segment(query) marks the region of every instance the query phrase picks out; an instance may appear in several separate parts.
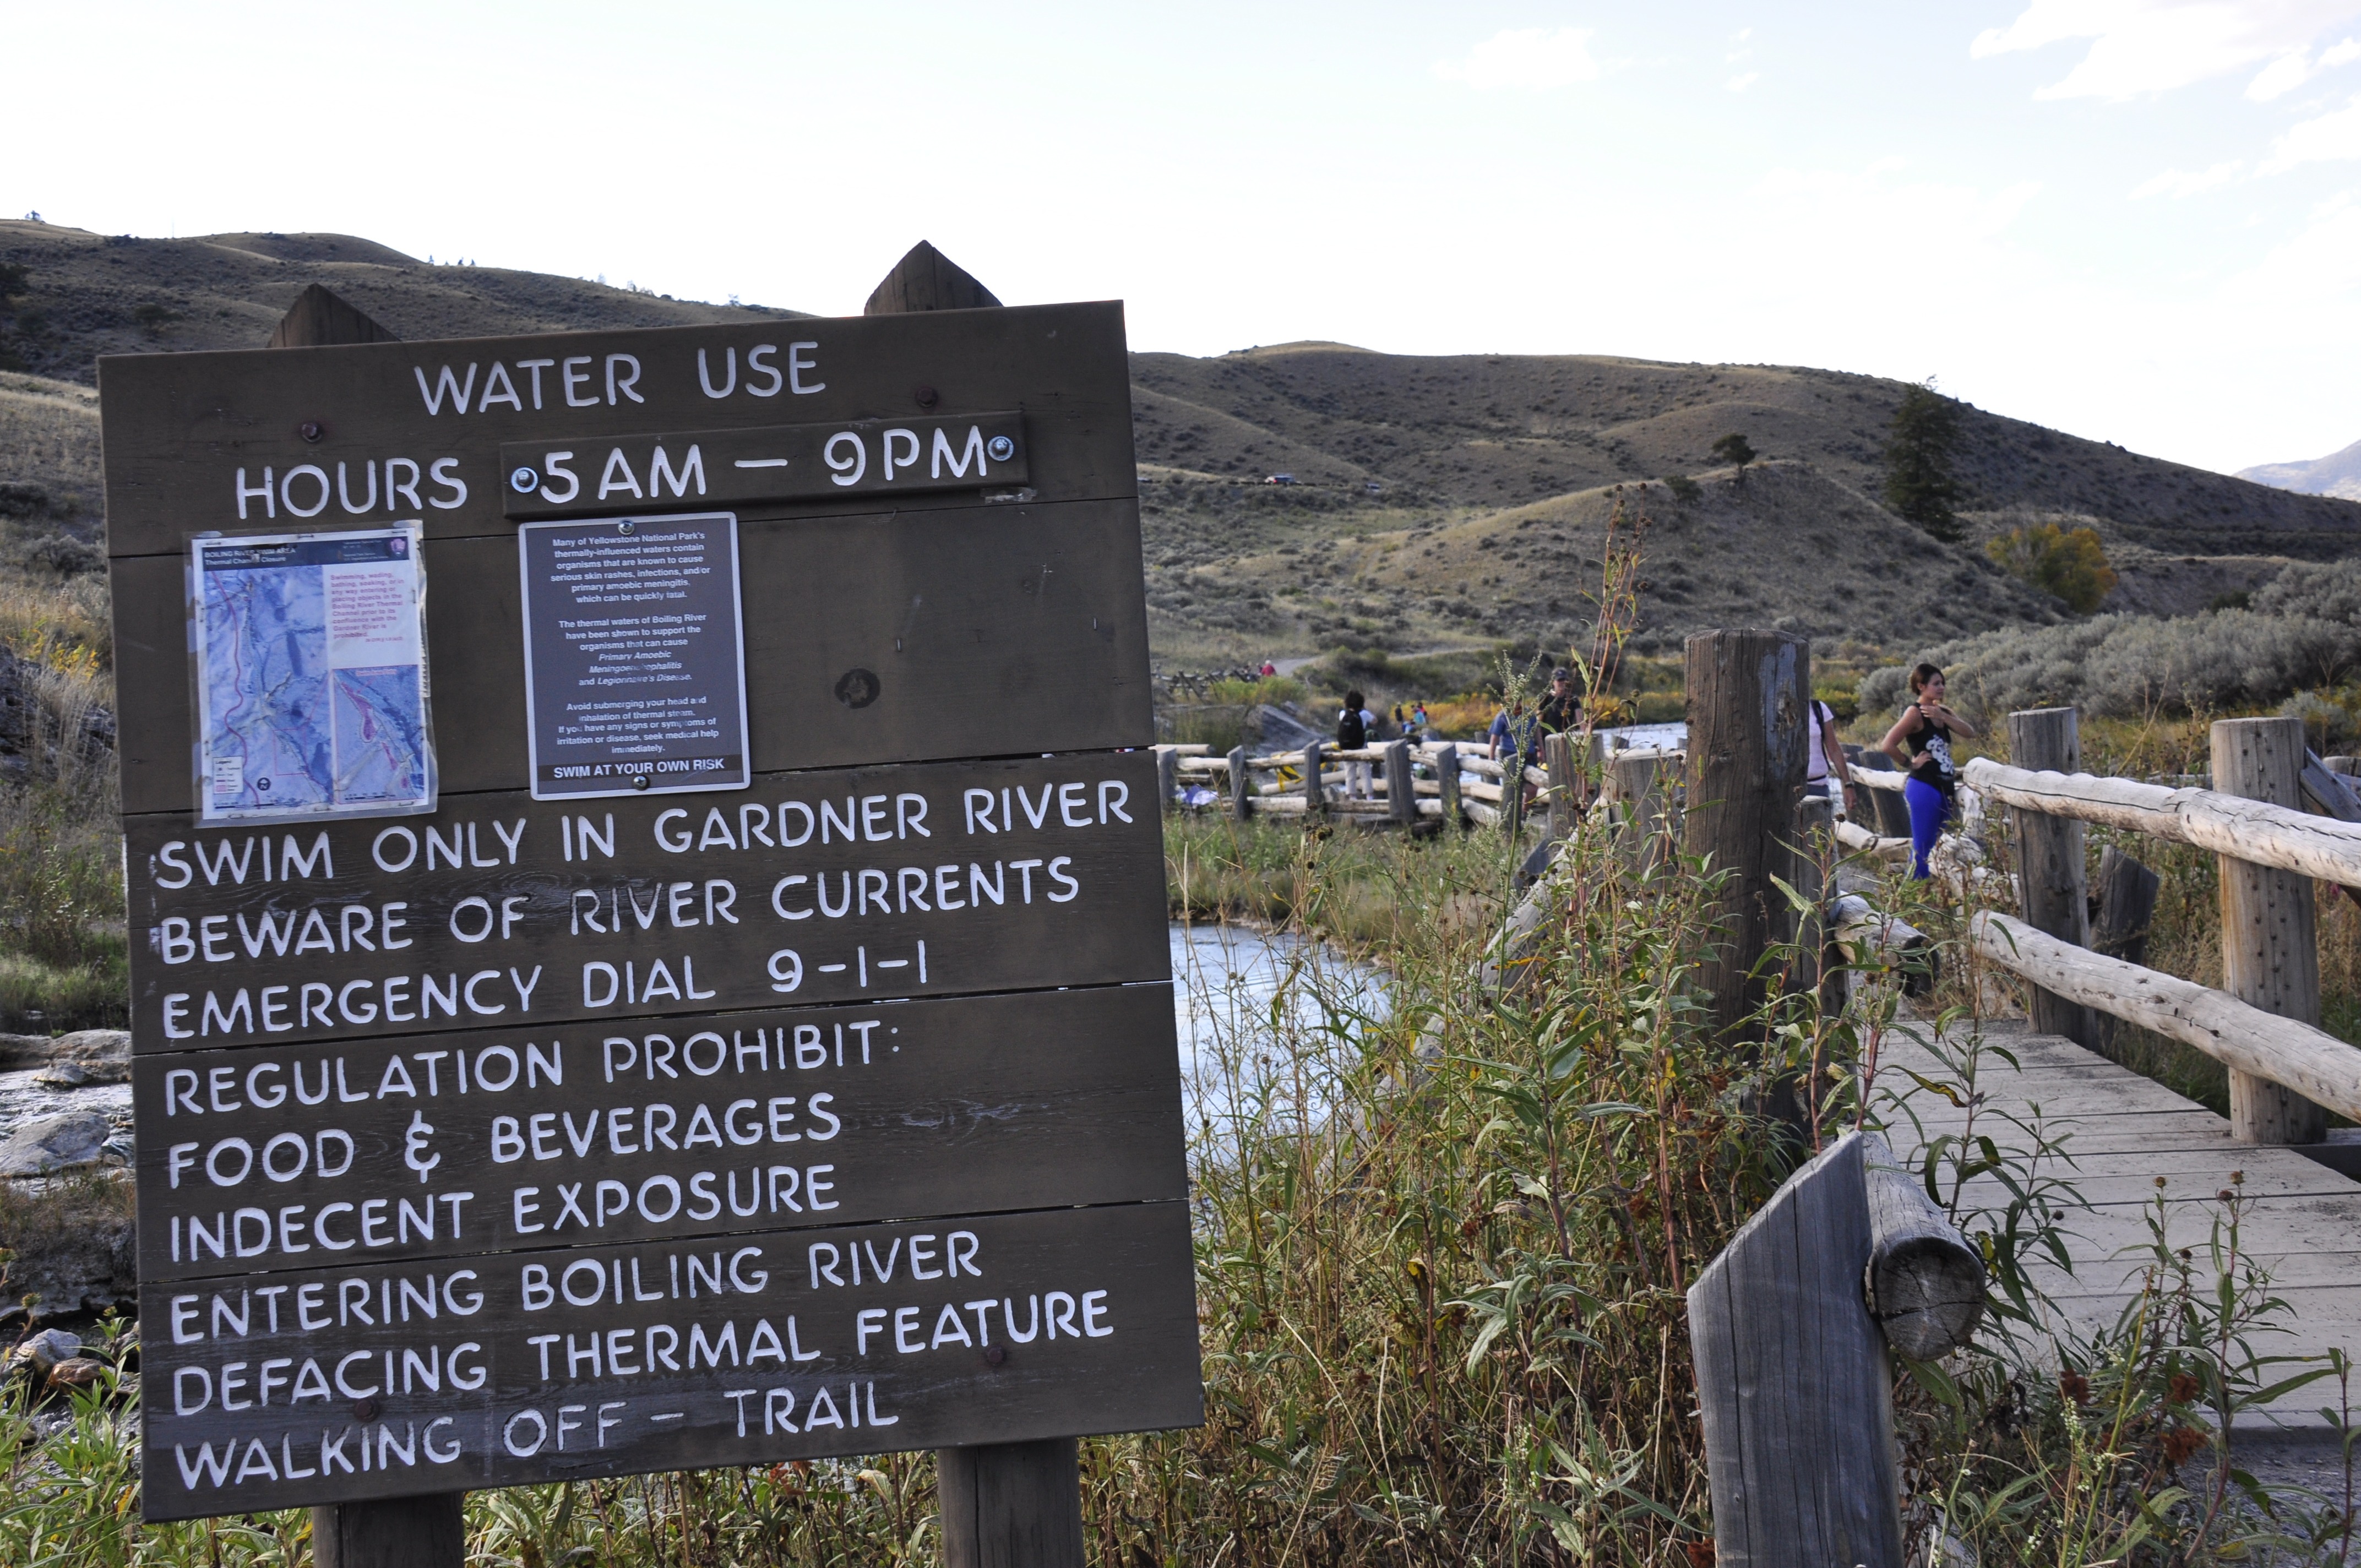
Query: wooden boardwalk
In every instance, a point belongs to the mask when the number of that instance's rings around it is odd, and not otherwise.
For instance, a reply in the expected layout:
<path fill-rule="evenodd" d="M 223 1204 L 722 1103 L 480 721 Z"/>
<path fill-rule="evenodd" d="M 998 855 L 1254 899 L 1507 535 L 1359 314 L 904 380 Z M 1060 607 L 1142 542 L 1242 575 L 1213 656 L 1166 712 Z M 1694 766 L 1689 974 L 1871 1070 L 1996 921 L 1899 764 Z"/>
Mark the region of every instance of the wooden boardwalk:
<path fill-rule="evenodd" d="M 2255 1336 L 2257 1354 L 2318 1355 L 2334 1347 L 2361 1354 L 2361 1183 L 2290 1149 L 2233 1145 L 2226 1120 L 2147 1079 L 2059 1036 L 2032 1033 L 2024 1021 L 1987 1021 L 1980 1026 L 1985 1040 L 2017 1056 L 2017 1069 L 1987 1050 L 1978 1074 L 1979 1116 L 2001 1110 L 2066 1136 L 2059 1175 L 2078 1189 L 2087 1206 L 2063 1214 L 2076 1266 L 2070 1277 L 2049 1266 L 2037 1276 L 2069 1321 L 2082 1330 L 2112 1324 L 2138 1290 L 2141 1268 L 2150 1256 L 2149 1209 L 2163 1178 L 2169 1244 L 2195 1249 L 2201 1286 L 2209 1281 L 2206 1248 L 2223 1208 L 2216 1196 L 2241 1172 L 2250 1204 L 2242 1222 L 2241 1252 L 2271 1275 L 2271 1292 L 2290 1303 L 2283 1333 Z M 1906 1026 L 1886 1039 L 1880 1081 L 1899 1091 L 1907 1081 L 1896 1068 L 1949 1080 L 1926 1046 L 1927 1026 Z M 2320 1406 L 2336 1404 L 2335 1384 L 2328 1379 L 2277 1400 L 2268 1415 L 2285 1426 L 2317 1428 Z M 1910 1102 L 1928 1137 L 1962 1129 L 1970 1113 L 1922 1090 Z M 1998 1184 L 1985 1178 L 1970 1195 L 1995 1206 L 2006 1200 Z M 1898 1154 L 1913 1143 L 1906 1122 L 1888 1134 Z M 2007 1128 L 1993 1125 L 1994 1140 L 2008 1143 Z"/>

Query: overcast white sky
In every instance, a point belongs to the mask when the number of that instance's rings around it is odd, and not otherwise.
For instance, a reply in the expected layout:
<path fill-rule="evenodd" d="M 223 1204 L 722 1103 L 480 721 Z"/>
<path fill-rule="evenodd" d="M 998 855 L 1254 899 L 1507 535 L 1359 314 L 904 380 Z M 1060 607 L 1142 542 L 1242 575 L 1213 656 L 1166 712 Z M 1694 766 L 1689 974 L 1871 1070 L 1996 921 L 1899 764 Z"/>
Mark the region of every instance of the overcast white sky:
<path fill-rule="evenodd" d="M 0 0 L 12 82 L 40 86 L 0 140 L 0 210 L 107 233 L 344 230 L 419 255 L 627 280 L 675 294 L 849 313 L 909 243 L 928 237 L 1010 302 L 1122 297 L 1136 347 L 1202 354 L 1307 337 L 1398 352 L 1605 352 L 1665 359 L 1794 363 L 1922 378 L 1985 407 L 2217 469 L 2322 455 L 2361 437 L 2361 0 L 1864 0 L 1864 4 L 1052 5 L 651 4 L 152 5 Z"/>

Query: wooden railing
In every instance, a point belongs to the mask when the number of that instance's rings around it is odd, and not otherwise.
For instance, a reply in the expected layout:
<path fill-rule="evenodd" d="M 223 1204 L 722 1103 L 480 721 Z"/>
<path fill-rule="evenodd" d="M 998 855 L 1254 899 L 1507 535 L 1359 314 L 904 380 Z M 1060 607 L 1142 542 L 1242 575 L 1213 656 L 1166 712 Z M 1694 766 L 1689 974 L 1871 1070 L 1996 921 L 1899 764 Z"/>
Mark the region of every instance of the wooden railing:
<path fill-rule="evenodd" d="M 1486 756 L 1482 745 L 1461 741 L 1396 741 L 1348 750 L 1316 742 L 1299 750 L 1254 754 L 1242 747 L 1218 757 L 1202 745 L 1158 745 L 1160 784 L 1168 807 L 1189 784 L 1209 787 L 1228 798 L 1229 809 L 1242 820 L 1258 812 L 1278 815 L 1325 814 L 1408 824 L 1426 817 L 1494 825 L 1522 804 L 1510 795 L 1510 766 Z M 1545 805 L 1577 791 L 1570 758 L 1564 769 L 1522 768 L 1521 777 Z M 1367 766 L 1369 795 L 1353 795 L 1346 762 Z"/>
<path fill-rule="evenodd" d="M 2361 797 L 2308 751 L 2299 718 L 2220 720 L 2212 727 L 2213 781 L 2222 788 L 2173 787 L 2078 772 L 2074 711 L 2053 708 L 2010 715 L 2012 754 L 2031 767 L 1972 759 L 1962 771 L 1967 784 L 2015 815 L 2019 917 L 1987 909 L 1971 916 L 1969 940 L 1979 954 L 2029 983 L 2035 1025 L 2095 1046 L 2095 1012 L 2184 1043 L 2222 1062 L 2229 1071 L 2232 1137 L 2245 1144 L 2312 1146 L 2324 1142 L 2326 1110 L 2361 1122 L 2361 1050 L 2322 1030 L 2312 882 L 2361 889 Z M 2224 983 L 2217 991 L 2089 949 L 2083 828 L 2092 824 L 2205 850 L 2219 858 Z"/>

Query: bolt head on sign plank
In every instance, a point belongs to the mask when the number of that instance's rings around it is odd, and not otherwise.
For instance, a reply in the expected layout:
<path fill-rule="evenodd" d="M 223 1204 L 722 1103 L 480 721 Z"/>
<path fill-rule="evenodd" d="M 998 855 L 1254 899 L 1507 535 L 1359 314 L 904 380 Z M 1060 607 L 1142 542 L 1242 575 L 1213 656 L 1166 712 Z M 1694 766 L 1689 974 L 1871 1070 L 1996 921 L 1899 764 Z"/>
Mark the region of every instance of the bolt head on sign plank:
<path fill-rule="evenodd" d="M 111 358 L 101 364 L 121 713 L 141 1212 L 146 1517 L 159 1519 L 660 1469 L 1186 1425 L 1202 1419 L 1178 1072 L 1169 978 L 1127 379 L 1120 307 L 1093 304 L 469 341 Z M 254 622 L 256 570 L 398 554 L 416 587 L 280 581 Z M 189 614 L 217 599 L 217 649 L 192 645 Z M 276 636 L 286 680 L 236 663 Z M 208 551 L 223 585 L 210 601 L 190 578 Z M 319 784 L 291 810 L 280 777 Z"/>

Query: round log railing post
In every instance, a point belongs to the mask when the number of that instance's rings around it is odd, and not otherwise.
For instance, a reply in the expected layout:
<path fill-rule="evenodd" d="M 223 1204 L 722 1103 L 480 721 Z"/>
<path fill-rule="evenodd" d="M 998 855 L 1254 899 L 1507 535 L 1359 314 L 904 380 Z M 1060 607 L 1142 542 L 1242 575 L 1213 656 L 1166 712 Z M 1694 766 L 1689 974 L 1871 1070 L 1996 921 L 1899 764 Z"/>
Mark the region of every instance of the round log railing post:
<path fill-rule="evenodd" d="M 1455 827 L 1461 823 L 1463 815 L 1460 784 L 1460 757 L 1455 742 L 1446 742 L 1434 755 L 1438 784 L 1445 825 Z"/>
<path fill-rule="evenodd" d="M 1302 790 L 1307 816 L 1315 816 L 1323 812 L 1326 806 L 1323 776 L 1324 743 L 1316 740 L 1308 742 L 1303 749 L 1303 769 Z"/>
<path fill-rule="evenodd" d="M 2266 1012 L 2316 1026 L 2320 1021 L 2320 989 L 2312 884 L 2307 877 L 2222 855 L 2219 863 L 2224 992 Z M 2213 791 L 2301 809 L 2301 773 L 2308 758 L 2303 721 L 2293 717 L 2217 720 L 2210 731 Z M 2287 1146 L 2320 1143 L 2325 1139 L 2325 1115 L 2321 1108 L 2280 1084 L 2233 1069 L 2228 1072 L 2233 1138 L 2242 1144 Z"/>
<path fill-rule="evenodd" d="M 1178 798 L 1180 790 L 1179 753 L 1172 749 L 1159 749 L 1157 755 L 1159 788 L 1164 815 L 1176 815 L 1180 809 Z"/>
<path fill-rule="evenodd" d="M 2084 824 L 2067 818 L 2017 810 L 2012 813 L 2017 847 L 2021 894 L 2026 922 L 2038 929 L 2077 946 L 2089 946 Z M 2070 706 L 2014 712 L 2006 719 L 2013 764 L 2029 770 L 2072 773 L 2081 772 L 2077 711 Z M 2089 1009 L 2038 987 L 2030 989 L 2028 1014 L 2035 1031 L 2064 1036 L 2086 1047 L 2096 1048 L 2101 1042 L 2096 1018 Z"/>
<path fill-rule="evenodd" d="M 1234 817 L 1241 823 L 1248 819 L 1252 812 L 1254 794 L 1248 761 L 1249 752 L 1246 747 L 1240 746 L 1228 752 L 1228 773 Z"/>
<path fill-rule="evenodd" d="M 1686 640 L 1687 803 L 1683 825 L 1686 853 L 1707 859 L 1710 870 L 1728 873 L 1719 885 L 1719 938 L 1700 967 L 1699 981 L 1711 994 L 1715 1030 L 1729 1041 L 1766 996 L 1769 977 L 1752 972 L 1767 948 L 1795 936 L 1795 917 L 1772 877 L 1794 883 L 1797 812 L 1806 771 L 1809 644 L 1802 639 L 1773 630 L 1703 631 Z"/>

